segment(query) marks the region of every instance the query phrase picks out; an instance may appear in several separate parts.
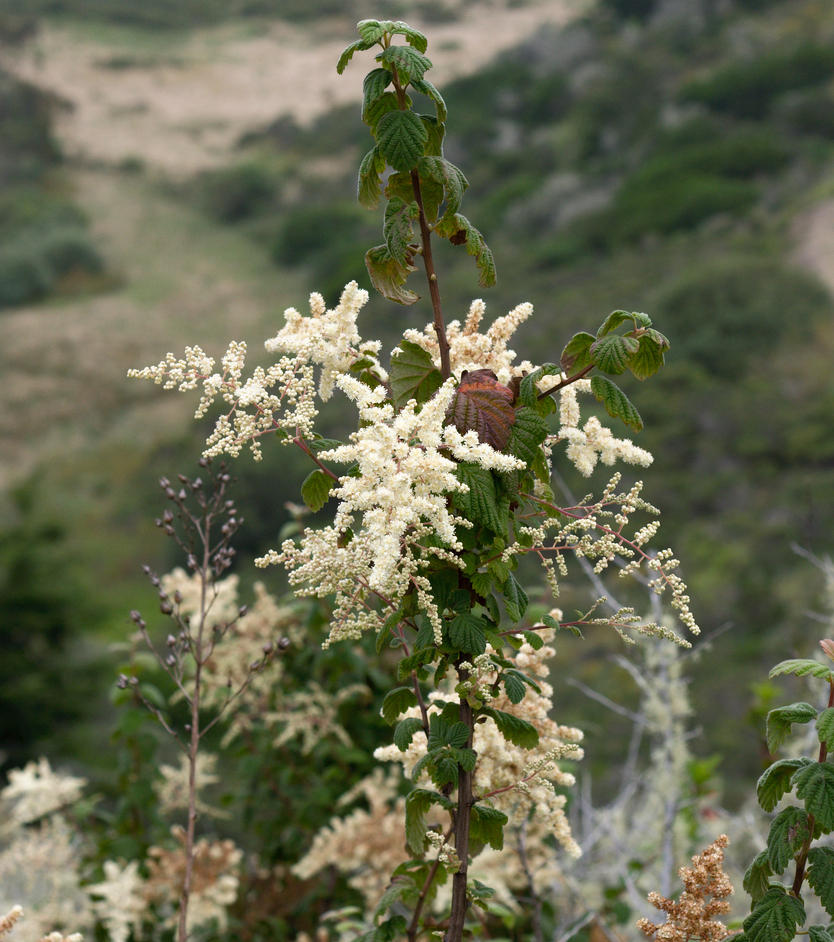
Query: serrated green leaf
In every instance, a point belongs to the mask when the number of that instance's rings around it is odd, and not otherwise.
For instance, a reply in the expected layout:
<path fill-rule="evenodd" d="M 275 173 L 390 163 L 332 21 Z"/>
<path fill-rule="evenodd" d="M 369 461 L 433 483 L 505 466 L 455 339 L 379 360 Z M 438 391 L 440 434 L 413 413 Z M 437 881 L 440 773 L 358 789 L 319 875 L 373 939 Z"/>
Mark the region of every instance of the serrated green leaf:
<path fill-rule="evenodd" d="M 591 364 L 590 348 L 595 341 L 594 335 L 583 331 L 575 334 L 564 348 L 560 358 L 561 367 L 568 374 L 579 372 Z"/>
<path fill-rule="evenodd" d="M 373 915 L 377 918 L 387 912 L 391 905 L 395 902 L 401 900 L 410 893 L 417 893 L 418 891 L 414 878 L 409 875 L 402 874 L 394 877 L 384 892 L 376 907 Z"/>
<path fill-rule="evenodd" d="M 805 919 L 805 911 L 801 900 L 788 894 L 784 887 L 772 886 L 758 902 L 743 923 L 745 942 L 790 942 L 794 937 L 797 927 L 803 924 Z"/>
<path fill-rule="evenodd" d="M 816 718 L 818 712 L 811 704 L 804 702 L 799 702 L 773 709 L 767 714 L 766 731 L 766 736 L 768 748 L 771 754 L 775 754 L 781 744 L 790 733 L 791 727 L 794 723 L 807 723 Z"/>
<path fill-rule="evenodd" d="M 638 338 L 638 350 L 629 358 L 628 368 L 637 379 L 641 381 L 656 373 L 664 364 L 664 350 L 650 334 L 646 333 Z"/>
<path fill-rule="evenodd" d="M 509 388 L 498 381 L 490 370 L 482 369 L 464 373 L 448 409 L 446 418 L 447 424 L 454 425 L 462 435 L 471 429 L 476 431 L 479 441 L 488 444 L 498 451 L 503 451 L 507 447 L 516 418 L 516 413 L 512 406 L 513 394 Z"/>
<path fill-rule="evenodd" d="M 437 118 L 440 123 L 445 123 L 447 116 L 447 110 L 445 102 L 442 96 L 436 87 L 426 78 L 411 81 L 413 88 L 430 99 L 435 104 Z"/>
<path fill-rule="evenodd" d="M 372 45 L 378 42 L 384 36 L 386 32 L 393 24 L 389 21 L 382 21 L 368 18 L 358 22 L 356 28 L 362 40 Z"/>
<path fill-rule="evenodd" d="M 501 850 L 503 846 L 503 828 L 508 822 L 508 817 L 502 812 L 490 806 L 478 803 L 473 805 L 470 814 L 470 836 L 472 840 L 481 843 L 487 844 L 497 850 Z"/>
<path fill-rule="evenodd" d="M 391 24 L 389 31 L 392 34 L 399 34 L 404 36 L 410 45 L 422 53 L 426 51 L 428 43 L 426 36 L 418 30 L 410 26 L 406 23 L 398 20 Z"/>
<path fill-rule="evenodd" d="M 386 693 L 381 709 L 381 713 L 384 720 L 392 725 L 399 715 L 412 707 L 417 705 L 417 698 L 413 689 L 406 687 L 398 687 Z"/>
<path fill-rule="evenodd" d="M 812 925 L 808 927 L 809 942 L 834 942 L 834 935 L 830 930 L 830 928 L 820 925 Z"/>
<path fill-rule="evenodd" d="M 442 384 L 442 375 L 435 366 L 430 354 L 418 345 L 412 342 L 403 340 L 399 345 L 392 356 L 389 376 L 394 406 L 399 409 L 412 398 L 420 403 L 428 401 Z"/>
<path fill-rule="evenodd" d="M 315 439 L 309 440 L 306 442 L 315 455 L 317 455 L 324 451 L 332 450 L 344 444 L 341 440 L 326 438 L 319 438 Z"/>
<path fill-rule="evenodd" d="M 391 166 L 397 171 L 409 171 L 415 167 L 422 154 L 428 136 L 425 128 L 419 117 L 410 111 L 390 111 L 381 117 L 377 126 L 377 143 L 381 152 Z"/>
<path fill-rule="evenodd" d="M 367 124 L 373 133 L 376 134 L 378 126 L 381 120 L 386 114 L 399 111 L 400 105 L 398 98 L 394 92 L 386 91 L 373 101 L 363 105 L 362 116 L 363 121 Z M 410 105 L 410 100 L 405 103 Z"/>
<path fill-rule="evenodd" d="M 466 245 L 467 253 L 474 258 L 479 271 L 479 284 L 484 287 L 494 286 L 496 279 L 496 272 L 494 258 L 482 235 L 469 221 L 466 217 L 459 213 L 450 214 L 446 213 L 435 228 L 435 232 L 455 245 Z"/>
<path fill-rule="evenodd" d="M 409 717 L 400 721 L 397 725 L 394 731 L 393 738 L 394 743 L 400 751 L 405 752 L 410 744 L 415 733 L 423 729 L 422 721 L 416 717 Z"/>
<path fill-rule="evenodd" d="M 358 202 L 367 208 L 374 208 L 378 205 L 381 194 L 381 175 L 385 168 L 385 160 L 375 145 L 363 158 L 360 164 L 357 187 Z"/>
<path fill-rule="evenodd" d="M 537 745 L 539 737 L 536 728 L 526 721 L 512 714 L 489 707 L 484 707 L 481 712 L 493 719 L 504 738 L 514 744 L 526 749 L 532 749 Z"/>
<path fill-rule="evenodd" d="M 432 780 L 437 786 L 441 788 L 446 785 L 451 785 L 457 788 L 459 776 L 459 767 L 457 762 L 453 756 L 449 755 L 440 755 L 436 759 L 431 772 Z"/>
<path fill-rule="evenodd" d="M 795 771 L 807 763 L 808 759 L 785 759 L 775 762 L 764 771 L 757 782 L 757 795 L 760 806 L 767 812 L 773 811 L 783 794 L 791 789 L 791 779 Z"/>
<path fill-rule="evenodd" d="M 827 762 L 811 762 L 798 769 L 793 775 L 792 784 L 796 789 L 797 797 L 804 802 L 807 811 L 826 832 L 834 831 L 834 765 Z"/>
<path fill-rule="evenodd" d="M 453 748 L 453 755 L 458 764 L 466 771 L 473 771 L 477 762 L 477 754 L 475 750 L 471 748 Z"/>
<path fill-rule="evenodd" d="M 518 400 L 523 406 L 530 407 L 537 407 L 539 393 L 537 385 L 540 380 L 547 376 L 551 376 L 561 377 L 562 373 L 561 366 L 550 363 L 545 363 L 529 374 L 522 378 L 519 388 Z"/>
<path fill-rule="evenodd" d="M 454 593 L 457 589 L 458 585 L 458 573 L 456 569 L 442 569 L 433 573 L 429 577 L 433 597 L 436 605 L 441 612 L 449 605 Z"/>
<path fill-rule="evenodd" d="M 419 300 L 419 295 L 408 289 L 403 287 L 410 273 L 417 270 L 410 262 L 404 264 L 392 257 L 386 244 L 372 247 L 367 251 L 365 257 L 365 264 L 372 282 L 377 291 L 388 299 L 404 305 L 410 305 Z"/>
<path fill-rule="evenodd" d="M 621 310 L 616 310 L 607 316 L 597 333 L 597 337 L 600 338 L 608 334 L 626 321 L 631 320 L 634 328 L 650 328 L 652 324 L 651 318 L 643 312 L 629 312 Z"/>
<path fill-rule="evenodd" d="M 483 653 L 486 647 L 485 626 L 482 619 L 469 613 L 462 613 L 455 616 L 448 624 L 449 641 L 454 648 L 465 653 L 476 655 Z"/>
<path fill-rule="evenodd" d="M 455 504 L 468 519 L 481 526 L 485 526 L 493 532 L 500 535 L 506 532 L 508 521 L 501 513 L 497 500 L 494 477 L 490 471 L 475 463 L 460 463 L 456 469 L 456 477 L 470 489 L 465 493 L 455 493 L 453 499 Z"/>
<path fill-rule="evenodd" d="M 615 375 L 623 373 L 628 366 L 630 359 L 639 349 L 639 341 L 633 338 L 616 335 L 609 335 L 597 340 L 590 346 L 589 351 L 592 363 L 604 373 Z"/>
<path fill-rule="evenodd" d="M 808 659 L 788 659 L 777 664 L 768 674 L 771 679 L 777 676 L 787 674 L 803 677 L 809 676 L 830 681 L 834 681 L 834 671 L 824 664 Z"/>
<path fill-rule="evenodd" d="M 636 408 L 618 386 L 604 376 L 594 375 L 591 380 L 591 389 L 593 394 L 604 406 L 610 416 L 621 419 L 626 425 L 636 431 L 640 431 L 643 427 L 642 419 Z"/>
<path fill-rule="evenodd" d="M 445 743 L 455 749 L 460 749 L 466 747 L 469 739 L 469 728 L 465 723 L 458 721 L 449 726 L 445 735 Z"/>
<path fill-rule="evenodd" d="M 808 858 L 809 867 L 807 878 L 810 885 L 828 914 L 834 918 L 834 847 L 814 847 L 809 851 Z"/>
<path fill-rule="evenodd" d="M 369 49 L 374 44 L 361 40 L 357 40 L 348 45 L 341 53 L 337 65 L 337 70 L 338 74 L 342 74 L 347 65 L 352 58 L 356 51 L 363 51 Z"/>
<path fill-rule="evenodd" d="M 826 746 L 829 751 L 834 751 L 834 707 L 829 707 L 822 711 L 817 718 L 816 725 L 819 741 Z"/>
<path fill-rule="evenodd" d="M 427 827 L 426 820 L 426 814 L 432 803 L 432 793 L 426 789 L 418 788 L 411 791 L 406 798 L 405 807 L 405 825 L 407 846 L 413 854 L 421 854 L 424 850 Z"/>
<path fill-rule="evenodd" d="M 805 811 L 793 806 L 784 809 L 772 819 L 767 840 L 768 861 L 774 873 L 778 874 L 782 873 L 799 850 L 809 834 L 807 815 Z"/>
<path fill-rule="evenodd" d="M 461 170 L 441 156 L 423 156 L 418 163 L 418 169 L 421 179 L 432 181 L 442 186 L 444 192 L 446 213 L 456 213 L 460 206 L 464 192 L 469 184 Z"/>
<path fill-rule="evenodd" d="M 743 888 L 751 897 L 754 903 L 764 897 L 770 885 L 769 880 L 772 873 L 768 860 L 767 851 L 761 851 L 754 859 L 746 871 L 743 878 Z"/>
<path fill-rule="evenodd" d="M 317 512 L 327 503 L 331 490 L 339 483 L 322 470 L 317 468 L 308 474 L 301 487 L 301 496 L 305 503 L 312 511 Z"/>
<path fill-rule="evenodd" d="M 544 646 L 544 642 L 540 635 L 537 632 L 528 630 L 523 632 L 523 636 L 526 641 L 535 650 L 539 650 Z"/>
<path fill-rule="evenodd" d="M 485 598 L 492 590 L 494 584 L 494 580 L 490 573 L 487 572 L 483 573 L 475 573 L 471 578 L 472 588 L 479 597 Z"/>
<path fill-rule="evenodd" d="M 415 81 L 423 79 L 425 72 L 432 67 L 431 61 L 422 53 L 413 47 L 393 45 L 385 49 L 381 54 L 379 58 L 382 63 L 393 70 L 396 69 L 400 79 L 400 83 L 404 86 Z"/>
<path fill-rule="evenodd" d="M 416 202 L 406 202 L 398 197 L 393 197 L 388 202 L 385 211 L 384 218 L 383 233 L 390 255 L 403 265 L 409 264 L 416 248 L 411 245 L 414 238 L 414 223 L 420 214 Z"/>
<path fill-rule="evenodd" d="M 523 460 L 529 467 L 540 453 L 540 447 L 547 436 L 549 431 L 547 423 L 538 413 L 535 408 L 524 406 L 516 410 L 515 419 L 507 446 L 507 452 Z"/>
<path fill-rule="evenodd" d="M 365 77 L 363 84 L 363 96 L 364 106 L 366 107 L 382 95 L 392 80 L 392 74 L 388 69 L 378 68 L 370 71 Z"/>
<path fill-rule="evenodd" d="M 526 693 L 526 685 L 517 672 L 508 671 L 503 674 L 503 682 L 505 691 L 510 701 L 514 704 L 518 704 L 524 697 Z"/>
<path fill-rule="evenodd" d="M 511 571 L 502 587 L 507 613 L 511 620 L 516 622 L 520 621 L 523 617 L 528 605 L 528 597 L 525 591 Z"/>
<path fill-rule="evenodd" d="M 420 119 L 424 126 L 427 134 L 427 141 L 424 147 L 424 154 L 428 156 L 442 157 L 443 153 L 443 143 L 446 128 L 444 123 L 438 121 L 436 117 L 432 115 L 421 114 Z M 430 186 L 435 186 L 435 184 L 430 184 Z"/>

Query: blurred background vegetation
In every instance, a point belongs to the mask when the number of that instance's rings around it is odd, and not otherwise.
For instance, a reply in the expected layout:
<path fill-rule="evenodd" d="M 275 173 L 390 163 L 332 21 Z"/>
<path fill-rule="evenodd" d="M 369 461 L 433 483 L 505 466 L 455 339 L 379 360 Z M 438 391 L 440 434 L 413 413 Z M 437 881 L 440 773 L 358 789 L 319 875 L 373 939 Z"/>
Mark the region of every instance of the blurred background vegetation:
<path fill-rule="evenodd" d="M 490 241 L 499 267 L 499 283 L 485 298 L 492 317 L 527 298 L 538 312 L 516 341 L 519 356 L 555 360 L 571 332 L 593 326 L 613 307 L 647 311 L 673 342 L 666 369 L 644 386 L 627 388 L 647 423 L 638 443 L 656 453 L 645 492 L 664 511 L 662 533 L 680 556 L 706 640 L 689 670 L 702 735 L 692 746 L 702 757 L 719 756 L 725 802 L 735 803 L 761 767 L 761 730 L 751 722 L 767 692 L 752 686 L 775 659 L 810 653 L 820 628 L 808 613 L 818 607 L 819 575 L 791 546 L 822 554 L 834 551 L 834 316 L 834 8 L 825 0 L 603 0 L 554 15 L 560 3 L 327 0 L 189 0 L 0 0 L 0 563 L 0 757 L 8 767 L 45 752 L 112 790 L 119 776 L 102 744 L 115 725 L 107 697 L 132 608 L 152 607 L 139 564 L 163 571 L 178 562 L 152 526 L 160 505 L 156 478 L 194 469 L 204 432 L 189 421 L 193 403 L 126 381 L 124 373 L 195 341 L 218 356 L 231 338 L 247 339 L 254 357 L 281 322 L 280 311 L 318 289 L 332 302 L 348 279 L 369 286 L 361 257 L 377 239 L 381 221 L 355 204 L 355 172 L 368 140 L 358 109 L 362 70 L 335 76 L 335 55 L 361 16 L 398 14 L 426 28 L 450 114 L 447 154 L 470 178 L 466 212 Z M 237 573 L 251 583 L 252 557 L 275 543 L 307 468 L 302 457 L 275 445 L 259 465 L 244 456 L 233 466 L 244 524 Z M 623 750 L 611 718 L 567 688 L 558 693 L 561 718 L 588 730 L 588 763 L 603 790 Z M 632 697 L 606 657 L 619 643 L 602 635 L 562 644 L 556 676 L 575 675 L 615 699 Z M 441 282 L 447 316 L 463 315 L 476 290 L 469 258 L 440 251 Z M 430 320 L 426 304 L 401 310 L 377 298 L 368 307 L 361 334 L 392 342 L 404 326 Z M 212 80 L 223 95 L 256 96 L 273 114 L 244 126 L 220 107 L 211 118 Z M 468 41 L 487 47 L 507 32 L 494 24 L 514 24 L 519 36 L 488 61 L 470 59 Z M 341 87 L 343 105 L 309 91 L 322 69 Z M 179 118 L 180 90 L 196 88 L 199 122 Z M 243 73 L 263 47 L 284 71 Z M 578 575 L 563 607 L 585 605 L 592 592 Z M 342 430 L 348 414 L 337 402 L 324 418 L 330 433 Z M 567 487 L 583 494 L 586 482 L 567 476 Z M 315 811 L 324 821 L 332 795 Z"/>

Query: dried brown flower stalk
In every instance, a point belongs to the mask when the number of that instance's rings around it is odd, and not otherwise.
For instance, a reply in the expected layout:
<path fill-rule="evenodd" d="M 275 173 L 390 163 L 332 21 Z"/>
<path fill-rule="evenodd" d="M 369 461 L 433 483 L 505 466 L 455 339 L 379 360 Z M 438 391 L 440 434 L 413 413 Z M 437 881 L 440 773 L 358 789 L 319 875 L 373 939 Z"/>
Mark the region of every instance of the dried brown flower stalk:
<path fill-rule="evenodd" d="M 683 867 L 679 872 L 685 889 L 679 899 L 674 901 L 654 892 L 648 894 L 649 902 L 668 916 L 666 922 L 658 925 L 645 918 L 639 919 L 637 926 L 648 937 L 667 942 L 691 942 L 696 939 L 705 942 L 720 942 L 728 936 L 729 931 L 723 923 L 712 918 L 718 914 L 729 912 L 730 906 L 726 899 L 733 893 L 733 887 L 723 869 L 724 849 L 729 843 L 728 837 L 722 834 L 702 852 L 692 858 L 693 867 Z"/>

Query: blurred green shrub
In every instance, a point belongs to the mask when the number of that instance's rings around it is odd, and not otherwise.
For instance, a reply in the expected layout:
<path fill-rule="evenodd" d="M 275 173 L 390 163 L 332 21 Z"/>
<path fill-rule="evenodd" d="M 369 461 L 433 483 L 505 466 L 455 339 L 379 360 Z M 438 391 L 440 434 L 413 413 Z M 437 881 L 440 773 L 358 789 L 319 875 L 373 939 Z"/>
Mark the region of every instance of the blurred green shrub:
<path fill-rule="evenodd" d="M 744 62 L 737 62 L 721 67 L 705 78 L 689 82 L 681 89 L 681 98 L 685 101 L 701 103 L 716 110 L 742 117 L 762 117 L 768 112 L 774 99 L 782 93 L 827 81 L 834 76 L 834 47 L 807 42 L 789 51 L 775 50 Z"/>
<path fill-rule="evenodd" d="M 60 158 L 59 150 L 51 132 L 50 123 L 51 104 L 48 96 L 33 86 L 19 80 L 0 68 L 0 185 L 6 185 L 14 181 L 35 179 Z"/>
<path fill-rule="evenodd" d="M 248 162 L 201 173 L 196 183 L 197 198 L 206 211 L 214 218 L 223 223 L 234 223 L 251 217 L 270 208 L 275 201 L 276 189 L 274 177 L 267 169 L 256 163 Z"/>
<path fill-rule="evenodd" d="M 812 135 L 834 140 L 834 95 L 828 88 L 819 88 L 798 93 L 781 102 L 776 115 L 793 133 L 801 135 Z"/>

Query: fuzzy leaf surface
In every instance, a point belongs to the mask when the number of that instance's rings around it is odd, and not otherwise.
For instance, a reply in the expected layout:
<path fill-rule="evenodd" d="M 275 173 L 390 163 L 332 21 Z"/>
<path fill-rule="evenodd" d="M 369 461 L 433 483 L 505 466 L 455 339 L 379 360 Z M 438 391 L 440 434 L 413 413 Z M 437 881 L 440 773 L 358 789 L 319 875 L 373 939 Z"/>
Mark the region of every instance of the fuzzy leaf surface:
<path fill-rule="evenodd" d="M 514 744 L 526 749 L 533 749 L 537 744 L 539 739 L 538 732 L 532 724 L 512 714 L 489 707 L 484 707 L 482 712 L 493 719 L 505 739 Z"/>
<path fill-rule="evenodd" d="M 388 112 L 381 117 L 377 126 L 377 143 L 381 152 L 391 166 L 397 171 L 408 171 L 414 168 L 423 153 L 423 149 L 428 137 L 426 129 L 418 116 L 410 111 L 397 111 Z"/>
<path fill-rule="evenodd" d="M 410 273 L 417 270 L 408 260 L 405 264 L 399 261 L 391 255 L 387 246 L 383 244 L 372 248 L 367 251 L 365 257 L 365 264 L 372 282 L 377 291 L 388 299 L 404 305 L 410 305 L 419 300 L 419 295 L 404 287 L 406 281 Z"/>
<path fill-rule="evenodd" d="M 414 235 L 413 225 L 419 214 L 419 210 L 416 202 L 407 202 L 398 197 L 392 197 L 387 204 L 384 216 L 383 233 L 390 255 L 403 265 L 410 263 L 414 250 L 411 246 Z"/>
<path fill-rule="evenodd" d="M 425 72 L 432 67 L 431 61 L 422 53 L 413 47 L 393 45 L 383 51 L 379 57 L 381 62 L 393 71 L 395 68 L 400 78 L 401 84 L 405 85 L 423 79 Z"/>
<path fill-rule="evenodd" d="M 805 811 L 791 805 L 782 811 L 771 821 L 767 842 L 768 861 L 775 874 L 781 874 L 798 852 L 809 834 L 808 819 Z"/>
<path fill-rule="evenodd" d="M 508 671 L 503 674 L 503 682 L 505 691 L 510 701 L 514 704 L 518 704 L 524 697 L 526 693 L 526 685 L 517 672 Z"/>
<path fill-rule="evenodd" d="M 435 104 L 437 119 L 440 123 L 445 123 L 447 116 L 447 110 L 445 102 L 442 96 L 436 87 L 428 80 L 426 78 L 411 81 L 413 88 L 427 97 Z"/>
<path fill-rule="evenodd" d="M 743 923 L 745 942 L 790 942 L 794 937 L 797 927 L 803 924 L 805 919 L 805 909 L 800 899 L 788 895 L 784 887 L 772 886 L 754 907 Z"/>
<path fill-rule="evenodd" d="M 442 237 L 447 238 L 453 245 L 466 245 L 467 253 L 474 258 L 479 272 L 479 284 L 483 287 L 489 287 L 495 284 L 496 278 L 496 269 L 493 255 L 482 235 L 469 221 L 466 217 L 459 213 L 446 214 L 436 227 L 435 232 Z"/>
<path fill-rule="evenodd" d="M 427 828 L 426 819 L 426 814 L 433 802 L 432 792 L 422 788 L 418 788 L 411 791 L 406 798 L 405 830 L 407 844 L 412 853 L 418 855 L 423 852 Z"/>
<path fill-rule="evenodd" d="M 374 208 L 378 205 L 381 194 L 381 175 L 385 169 L 385 160 L 375 145 L 363 158 L 360 164 L 357 187 L 358 202 L 367 208 Z"/>
<path fill-rule="evenodd" d="M 510 389 L 499 382 L 492 371 L 483 369 L 469 372 L 463 376 L 447 413 L 447 422 L 453 425 L 463 434 L 470 430 L 475 430 L 480 441 L 488 444 L 499 451 L 504 451 L 509 441 L 516 414 L 512 406 L 513 394 Z"/>
<path fill-rule="evenodd" d="M 478 655 L 485 651 L 486 643 L 485 627 L 482 619 L 469 613 L 462 613 L 455 616 L 449 623 L 448 628 L 449 640 L 453 647 L 468 654 Z"/>
<path fill-rule="evenodd" d="M 508 822 L 508 817 L 502 812 L 488 805 L 478 803 L 472 806 L 470 814 L 470 836 L 473 841 L 487 844 L 497 850 L 503 849 L 503 828 Z"/>
<path fill-rule="evenodd" d="M 808 927 L 808 933 L 810 942 L 834 942 L 834 935 L 832 935 L 831 927 L 827 927 L 820 925 L 813 925 Z"/>
<path fill-rule="evenodd" d="M 471 463 L 462 463 L 457 466 L 456 477 L 469 488 L 468 493 L 455 493 L 454 502 L 470 520 L 484 527 L 501 536 L 506 530 L 508 521 L 506 515 L 502 513 L 497 500 L 495 481 L 490 471 L 477 464 Z"/>
<path fill-rule="evenodd" d="M 803 677 L 810 676 L 829 681 L 834 680 L 834 670 L 819 662 L 808 659 L 788 659 L 777 664 L 768 674 L 771 679 L 776 676 L 787 674 Z"/>
<path fill-rule="evenodd" d="M 743 888 L 751 897 L 755 903 L 764 897 L 770 885 L 769 879 L 772 874 L 766 849 L 758 854 L 747 869 L 743 878 Z"/>
<path fill-rule="evenodd" d="M 547 436 L 549 430 L 546 422 L 533 407 L 524 406 L 516 410 L 515 417 L 507 447 L 509 453 L 521 459 L 529 466 L 540 452 L 540 446 Z"/>
<path fill-rule="evenodd" d="M 627 321 L 631 320 L 633 328 L 650 328 L 652 324 L 652 320 L 647 314 L 640 312 L 629 312 L 622 310 L 617 310 L 609 314 L 597 332 L 597 337 L 600 338 L 608 334 Z"/>
<path fill-rule="evenodd" d="M 464 192 L 469 184 L 462 171 L 452 163 L 440 156 L 423 156 L 418 163 L 418 169 L 421 179 L 429 180 L 442 186 L 445 194 L 445 213 L 456 213 L 460 206 Z"/>
<path fill-rule="evenodd" d="M 403 339 L 392 355 L 389 379 L 395 407 L 399 409 L 410 399 L 414 399 L 419 403 L 427 402 L 442 384 L 442 375 L 435 366 L 429 353 L 415 343 Z"/>
<path fill-rule="evenodd" d="M 798 758 L 799 759 L 785 759 L 775 762 L 762 773 L 757 783 L 757 796 L 759 803 L 763 810 L 769 812 L 773 810 L 783 795 L 792 788 L 791 779 L 794 773 L 810 760 Z"/>
<path fill-rule="evenodd" d="M 360 39 L 351 43 L 342 51 L 337 64 L 337 70 L 338 74 L 342 74 L 347 65 L 357 51 L 363 51 L 371 48 L 374 43 L 365 41 Z"/>
<path fill-rule="evenodd" d="M 405 752 L 410 744 L 415 733 L 423 729 L 422 721 L 416 717 L 410 717 L 402 720 L 398 723 L 394 731 L 393 738 L 394 743 L 400 751 Z"/>
<path fill-rule="evenodd" d="M 332 488 L 339 483 L 321 469 L 315 468 L 306 478 L 301 487 L 301 496 L 305 503 L 312 511 L 317 512 L 327 503 Z"/>
<path fill-rule="evenodd" d="M 387 693 L 383 701 L 381 712 L 384 720 L 389 724 L 393 724 L 399 715 L 411 707 L 417 705 L 417 698 L 414 689 L 406 687 L 397 687 Z"/>
<path fill-rule="evenodd" d="M 643 427 L 642 419 L 638 411 L 625 394 L 618 386 L 605 377 L 597 375 L 591 378 L 591 390 L 594 395 L 603 405 L 610 416 L 621 419 L 626 425 L 636 431 L 640 431 Z"/>
<path fill-rule="evenodd" d="M 592 363 L 590 349 L 595 340 L 594 336 L 587 332 L 582 331 L 575 334 L 564 348 L 560 358 L 560 363 L 564 371 L 569 374 L 581 371 Z"/>
<path fill-rule="evenodd" d="M 609 335 L 596 340 L 589 348 L 590 359 L 602 372 L 613 375 L 622 374 L 628 366 L 631 356 L 639 351 L 639 341 L 633 338 L 616 335 Z"/>
<path fill-rule="evenodd" d="M 817 710 L 810 704 L 806 702 L 798 702 L 768 711 L 766 726 L 766 736 L 768 748 L 771 754 L 775 754 L 781 744 L 790 733 L 792 724 L 797 723 L 807 723 L 816 718 Z"/>
<path fill-rule="evenodd" d="M 834 765 L 828 762 L 812 762 L 805 765 L 794 774 L 792 782 L 798 796 L 804 803 L 807 811 L 826 832 L 834 831 Z"/>
<path fill-rule="evenodd" d="M 817 718 L 816 727 L 820 742 L 825 745 L 829 751 L 834 751 L 834 707 L 829 707 L 822 711 Z"/>
<path fill-rule="evenodd" d="M 512 572 L 511 572 L 502 587 L 502 591 L 504 595 L 507 613 L 511 620 L 515 622 L 520 621 L 523 617 L 528 605 L 528 597 L 525 591 Z"/>
<path fill-rule="evenodd" d="M 362 116 L 363 121 L 367 124 L 373 133 L 376 134 L 379 123 L 385 114 L 399 111 L 399 102 L 395 93 L 390 91 L 386 91 L 377 98 L 363 105 Z M 406 104 L 411 104 L 408 100 Z"/>
<path fill-rule="evenodd" d="M 652 330 L 638 337 L 638 349 L 629 359 L 628 367 L 634 376 L 639 380 L 643 380 L 655 374 L 663 366 L 665 358 L 665 351 L 669 346 L 668 340 L 656 331 Z M 664 347 L 653 335 L 657 335 L 667 342 Z"/>
<path fill-rule="evenodd" d="M 814 847 L 809 852 L 808 857 L 809 867 L 807 879 L 828 914 L 834 919 L 834 847 Z"/>
<path fill-rule="evenodd" d="M 392 80 L 392 74 L 389 70 L 382 68 L 378 68 L 370 71 L 365 77 L 363 84 L 363 99 L 364 107 L 368 106 L 381 96 Z"/>

